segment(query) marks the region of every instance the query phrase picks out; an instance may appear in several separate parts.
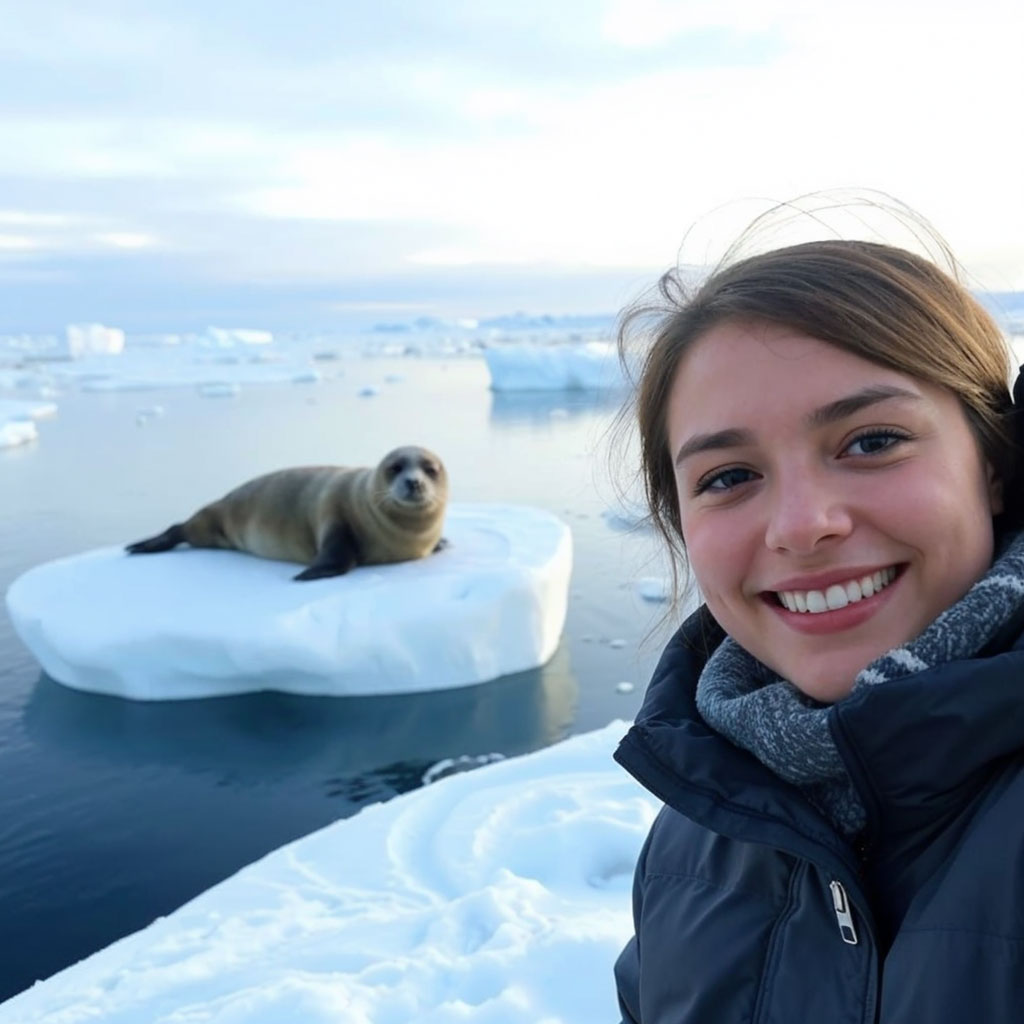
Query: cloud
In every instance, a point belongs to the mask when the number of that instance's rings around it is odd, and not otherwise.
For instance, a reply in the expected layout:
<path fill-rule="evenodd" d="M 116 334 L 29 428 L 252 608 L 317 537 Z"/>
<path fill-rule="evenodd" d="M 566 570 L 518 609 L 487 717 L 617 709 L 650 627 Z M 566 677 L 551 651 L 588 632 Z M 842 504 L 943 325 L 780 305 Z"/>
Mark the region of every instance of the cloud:
<path fill-rule="evenodd" d="M 965 262 L 983 269 L 985 283 L 1024 282 L 1024 206 L 1019 203 L 1014 128 L 1018 113 L 1018 4 L 980 0 L 968 9 L 938 0 L 924 14 L 879 0 L 822 4 L 816 0 L 523 0 L 508 2 L 385 0 L 364 4 L 157 0 L 142 6 L 121 0 L 34 5 L 0 1 L 0 142 L 6 155 L 0 172 L 2 273 L 90 281 L 113 307 L 94 316 L 116 319 L 119 289 L 101 286 L 101 273 L 186 274 L 195 297 L 250 284 L 284 289 L 370 287 L 371 279 L 413 291 L 421 278 L 435 296 L 451 277 L 496 296 L 492 276 L 581 281 L 585 274 L 656 272 L 676 260 L 713 259 L 739 228 L 738 217 L 710 211 L 748 196 L 780 199 L 835 185 L 875 187 L 897 195 L 933 219 Z M 172 282 L 153 282 L 153 296 L 173 292 Z"/>

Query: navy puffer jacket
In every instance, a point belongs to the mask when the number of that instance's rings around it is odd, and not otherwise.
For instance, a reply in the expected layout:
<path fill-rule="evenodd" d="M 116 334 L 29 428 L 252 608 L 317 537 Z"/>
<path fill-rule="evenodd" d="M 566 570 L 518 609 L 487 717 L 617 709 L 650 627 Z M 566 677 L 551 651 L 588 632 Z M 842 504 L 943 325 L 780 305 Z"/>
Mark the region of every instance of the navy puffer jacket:
<path fill-rule="evenodd" d="M 635 934 L 615 966 L 622 1019 L 630 1024 L 1013 1024 L 1024 1021 L 1024 641 L 1021 621 L 1009 624 L 981 654 L 856 693 L 830 709 L 830 729 L 868 814 L 869 825 L 854 850 L 795 788 L 708 727 L 695 709 L 695 687 L 702 667 L 724 634 L 704 607 L 684 624 L 662 655 L 638 718 L 614 756 L 627 770 L 665 803 L 640 854 L 634 885 Z"/>

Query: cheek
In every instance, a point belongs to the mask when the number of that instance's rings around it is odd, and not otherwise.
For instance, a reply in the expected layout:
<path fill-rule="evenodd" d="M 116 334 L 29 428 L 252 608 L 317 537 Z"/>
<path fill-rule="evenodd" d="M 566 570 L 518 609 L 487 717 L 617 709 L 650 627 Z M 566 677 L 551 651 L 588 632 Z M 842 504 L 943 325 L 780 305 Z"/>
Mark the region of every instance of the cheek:
<path fill-rule="evenodd" d="M 724 514 L 717 510 L 718 514 L 699 514 L 681 517 L 682 532 L 686 547 L 687 560 L 703 597 L 712 606 L 720 600 L 727 600 L 729 593 L 740 587 L 745 576 L 749 571 L 753 557 L 749 534 L 737 517 Z"/>

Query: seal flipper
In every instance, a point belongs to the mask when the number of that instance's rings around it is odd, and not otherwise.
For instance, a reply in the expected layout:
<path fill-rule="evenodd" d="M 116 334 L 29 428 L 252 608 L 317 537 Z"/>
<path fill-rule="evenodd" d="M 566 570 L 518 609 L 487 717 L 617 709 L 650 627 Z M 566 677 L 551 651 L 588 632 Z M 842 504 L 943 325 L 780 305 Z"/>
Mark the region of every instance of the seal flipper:
<path fill-rule="evenodd" d="M 451 543 L 447 538 L 441 537 L 430 553 L 437 553 L 450 547 Z"/>
<path fill-rule="evenodd" d="M 346 574 L 350 570 L 359 564 L 359 548 L 357 540 L 350 526 L 346 523 L 334 525 L 327 531 L 315 560 L 308 568 L 294 577 L 295 580 L 304 581 Z"/>
<path fill-rule="evenodd" d="M 167 551 L 186 541 L 182 524 L 174 524 L 162 533 L 153 537 L 127 545 L 125 549 L 128 554 L 138 554 L 157 553 Z"/>

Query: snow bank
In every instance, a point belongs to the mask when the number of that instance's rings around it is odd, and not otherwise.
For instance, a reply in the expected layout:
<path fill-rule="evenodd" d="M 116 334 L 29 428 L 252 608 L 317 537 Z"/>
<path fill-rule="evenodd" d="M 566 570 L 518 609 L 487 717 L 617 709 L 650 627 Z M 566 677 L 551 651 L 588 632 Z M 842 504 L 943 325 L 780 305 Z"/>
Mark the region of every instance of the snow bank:
<path fill-rule="evenodd" d="M 630 893 L 633 864 L 659 805 L 610 760 L 626 725 L 619 722 L 532 754 L 479 768 L 375 806 L 276 851 L 161 920 L 0 1005 L 0 1024 L 179 1024 L 186 1021 L 244 1024 L 302 1020 L 303 1024 L 587 1024 L 618 1019 L 611 966 L 631 932 Z"/>
<path fill-rule="evenodd" d="M 398 693 L 459 687 L 538 667 L 554 654 L 565 621 L 571 565 L 571 535 L 567 526 L 551 514 L 531 507 L 469 504 L 449 507 L 445 528 L 451 547 L 426 559 L 395 565 L 362 567 L 343 577 L 307 582 L 293 581 L 297 566 L 234 552 L 180 548 L 166 554 L 128 556 L 121 548 L 106 548 L 39 566 L 18 577 L 7 592 L 7 606 L 17 633 L 52 678 L 71 687 L 139 699 L 181 699 L 265 690 L 327 695 Z M 169 524 L 153 523 L 152 534 Z"/>

